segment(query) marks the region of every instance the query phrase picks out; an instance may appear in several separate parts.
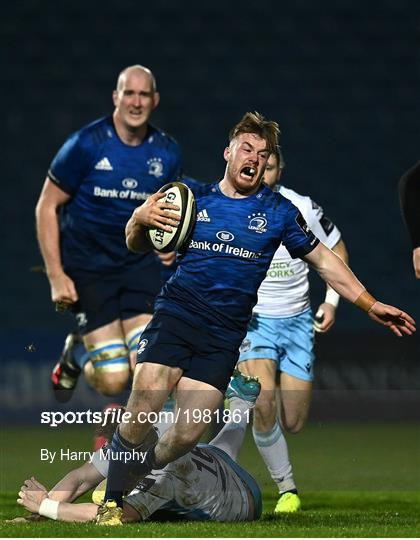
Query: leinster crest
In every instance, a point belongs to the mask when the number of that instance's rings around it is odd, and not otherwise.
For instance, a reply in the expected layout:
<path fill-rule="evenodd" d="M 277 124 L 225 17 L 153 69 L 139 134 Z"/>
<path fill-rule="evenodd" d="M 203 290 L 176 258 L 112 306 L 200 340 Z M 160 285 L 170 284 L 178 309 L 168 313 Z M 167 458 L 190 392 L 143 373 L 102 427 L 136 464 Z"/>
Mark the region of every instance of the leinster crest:
<path fill-rule="evenodd" d="M 150 158 L 147 162 L 148 168 L 149 166 L 148 173 L 151 175 L 156 176 L 154 177 L 159 178 L 164 175 L 163 174 L 163 167 L 162 160 L 161 158 L 153 157 L 154 158 Z"/>

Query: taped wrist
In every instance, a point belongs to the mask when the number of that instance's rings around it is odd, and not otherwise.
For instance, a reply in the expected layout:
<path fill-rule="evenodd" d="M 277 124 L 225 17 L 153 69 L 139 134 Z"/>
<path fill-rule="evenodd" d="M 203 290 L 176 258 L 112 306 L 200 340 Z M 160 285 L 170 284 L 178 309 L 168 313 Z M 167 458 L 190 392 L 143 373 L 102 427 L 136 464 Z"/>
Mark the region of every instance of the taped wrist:
<path fill-rule="evenodd" d="M 374 304 L 378 301 L 377 300 L 365 290 L 359 296 L 355 301 L 354 304 L 361 309 L 366 312 L 369 312 Z"/>
<path fill-rule="evenodd" d="M 58 516 L 58 511 L 59 501 L 55 501 L 48 498 L 45 498 L 41 503 L 38 511 L 39 515 L 55 520 L 57 520 Z"/>
<path fill-rule="evenodd" d="M 334 289 L 330 288 L 328 288 L 326 292 L 325 298 L 324 302 L 332 305 L 336 308 L 338 307 L 340 296 Z"/>

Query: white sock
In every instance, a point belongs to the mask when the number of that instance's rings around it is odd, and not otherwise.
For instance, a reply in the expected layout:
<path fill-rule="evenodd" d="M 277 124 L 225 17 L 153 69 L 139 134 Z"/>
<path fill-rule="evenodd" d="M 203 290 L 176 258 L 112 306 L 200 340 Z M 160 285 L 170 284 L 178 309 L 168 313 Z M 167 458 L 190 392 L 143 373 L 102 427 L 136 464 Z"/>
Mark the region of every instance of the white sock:
<path fill-rule="evenodd" d="M 230 399 L 230 413 L 229 420 L 218 434 L 209 444 L 217 447 L 225 451 L 235 462 L 238 454 L 243 442 L 250 416 L 249 412 L 250 406 L 248 402 L 237 397 Z"/>
<path fill-rule="evenodd" d="M 273 480 L 277 485 L 280 493 L 291 490 L 296 488 L 293 477 L 292 467 L 289 460 L 287 444 L 285 438 L 278 422 L 276 421 L 274 426 L 269 432 L 258 432 L 253 428 L 254 440 L 261 455 Z"/>

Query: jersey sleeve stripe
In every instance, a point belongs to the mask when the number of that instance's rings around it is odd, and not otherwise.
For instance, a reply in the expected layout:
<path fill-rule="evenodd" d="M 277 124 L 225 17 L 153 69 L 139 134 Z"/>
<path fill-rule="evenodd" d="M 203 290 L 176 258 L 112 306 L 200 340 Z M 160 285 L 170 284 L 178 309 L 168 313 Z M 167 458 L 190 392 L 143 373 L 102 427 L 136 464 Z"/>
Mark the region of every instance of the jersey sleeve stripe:
<path fill-rule="evenodd" d="M 48 170 L 47 176 L 51 182 L 55 184 L 56 186 L 64 192 L 69 195 L 73 195 L 74 191 L 70 189 L 66 186 L 63 186 L 60 181 L 53 173 L 51 170 Z"/>

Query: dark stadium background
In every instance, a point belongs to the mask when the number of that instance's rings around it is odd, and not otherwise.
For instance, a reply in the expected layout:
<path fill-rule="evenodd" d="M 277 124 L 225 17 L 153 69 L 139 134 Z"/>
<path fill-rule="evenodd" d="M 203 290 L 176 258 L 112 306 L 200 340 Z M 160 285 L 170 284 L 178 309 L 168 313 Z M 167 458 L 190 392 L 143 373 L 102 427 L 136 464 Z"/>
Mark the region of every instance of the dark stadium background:
<path fill-rule="evenodd" d="M 50 160 L 68 135 L 90 121 L 112 111 L 111 94 L 119 71 L 127 65 L 140 62 L 154 70 L 162 100 L 153 121 L 177 138 L 183 150 L 186 173 L 204 181 L 217 181 L 225 168 L 222 154 L 229 128 L 248 110 L 257 110 L 281 123 L 282 143 L 287 165 L 283 183 L 321 203 L 341 230 L 350 253 L 351 266 L 375 296 L 401 307 L 420 320 L 420 283 L 414 279 L 409 240 L 401 218 L 396 185 L 401 174 L 420 157 L 420 5 L 417 0 L 354 0 L 235 2 L 216 0 L 204 2 L 65 0 L 54 2 L 27 0 L 6 3 L 2 8 L 1 36 L 2 140 L 2 247 L 1 358 L 3 374 L 0 384 L 2 422 L 38 420 L 34 412 L 53 405 L 47 377 L 71 323 L 70 318 L 53 312 L 46 276 L 29 270 L 42 264 L 34 231 L 34 209 Z M 386 330 L 378 327 L 362 313 L 342 301 L 334 330 L 318 339 L 318 367 L 312 419 L 351 419 L 412 420 L 419 417 L 420 356 L 417 337 L 399 340 Z M 73 406 L 99 403 L 98 397 L 80 384 Z M 314 305 L 322 299 L 323 285 L 313 276 Z"/>

